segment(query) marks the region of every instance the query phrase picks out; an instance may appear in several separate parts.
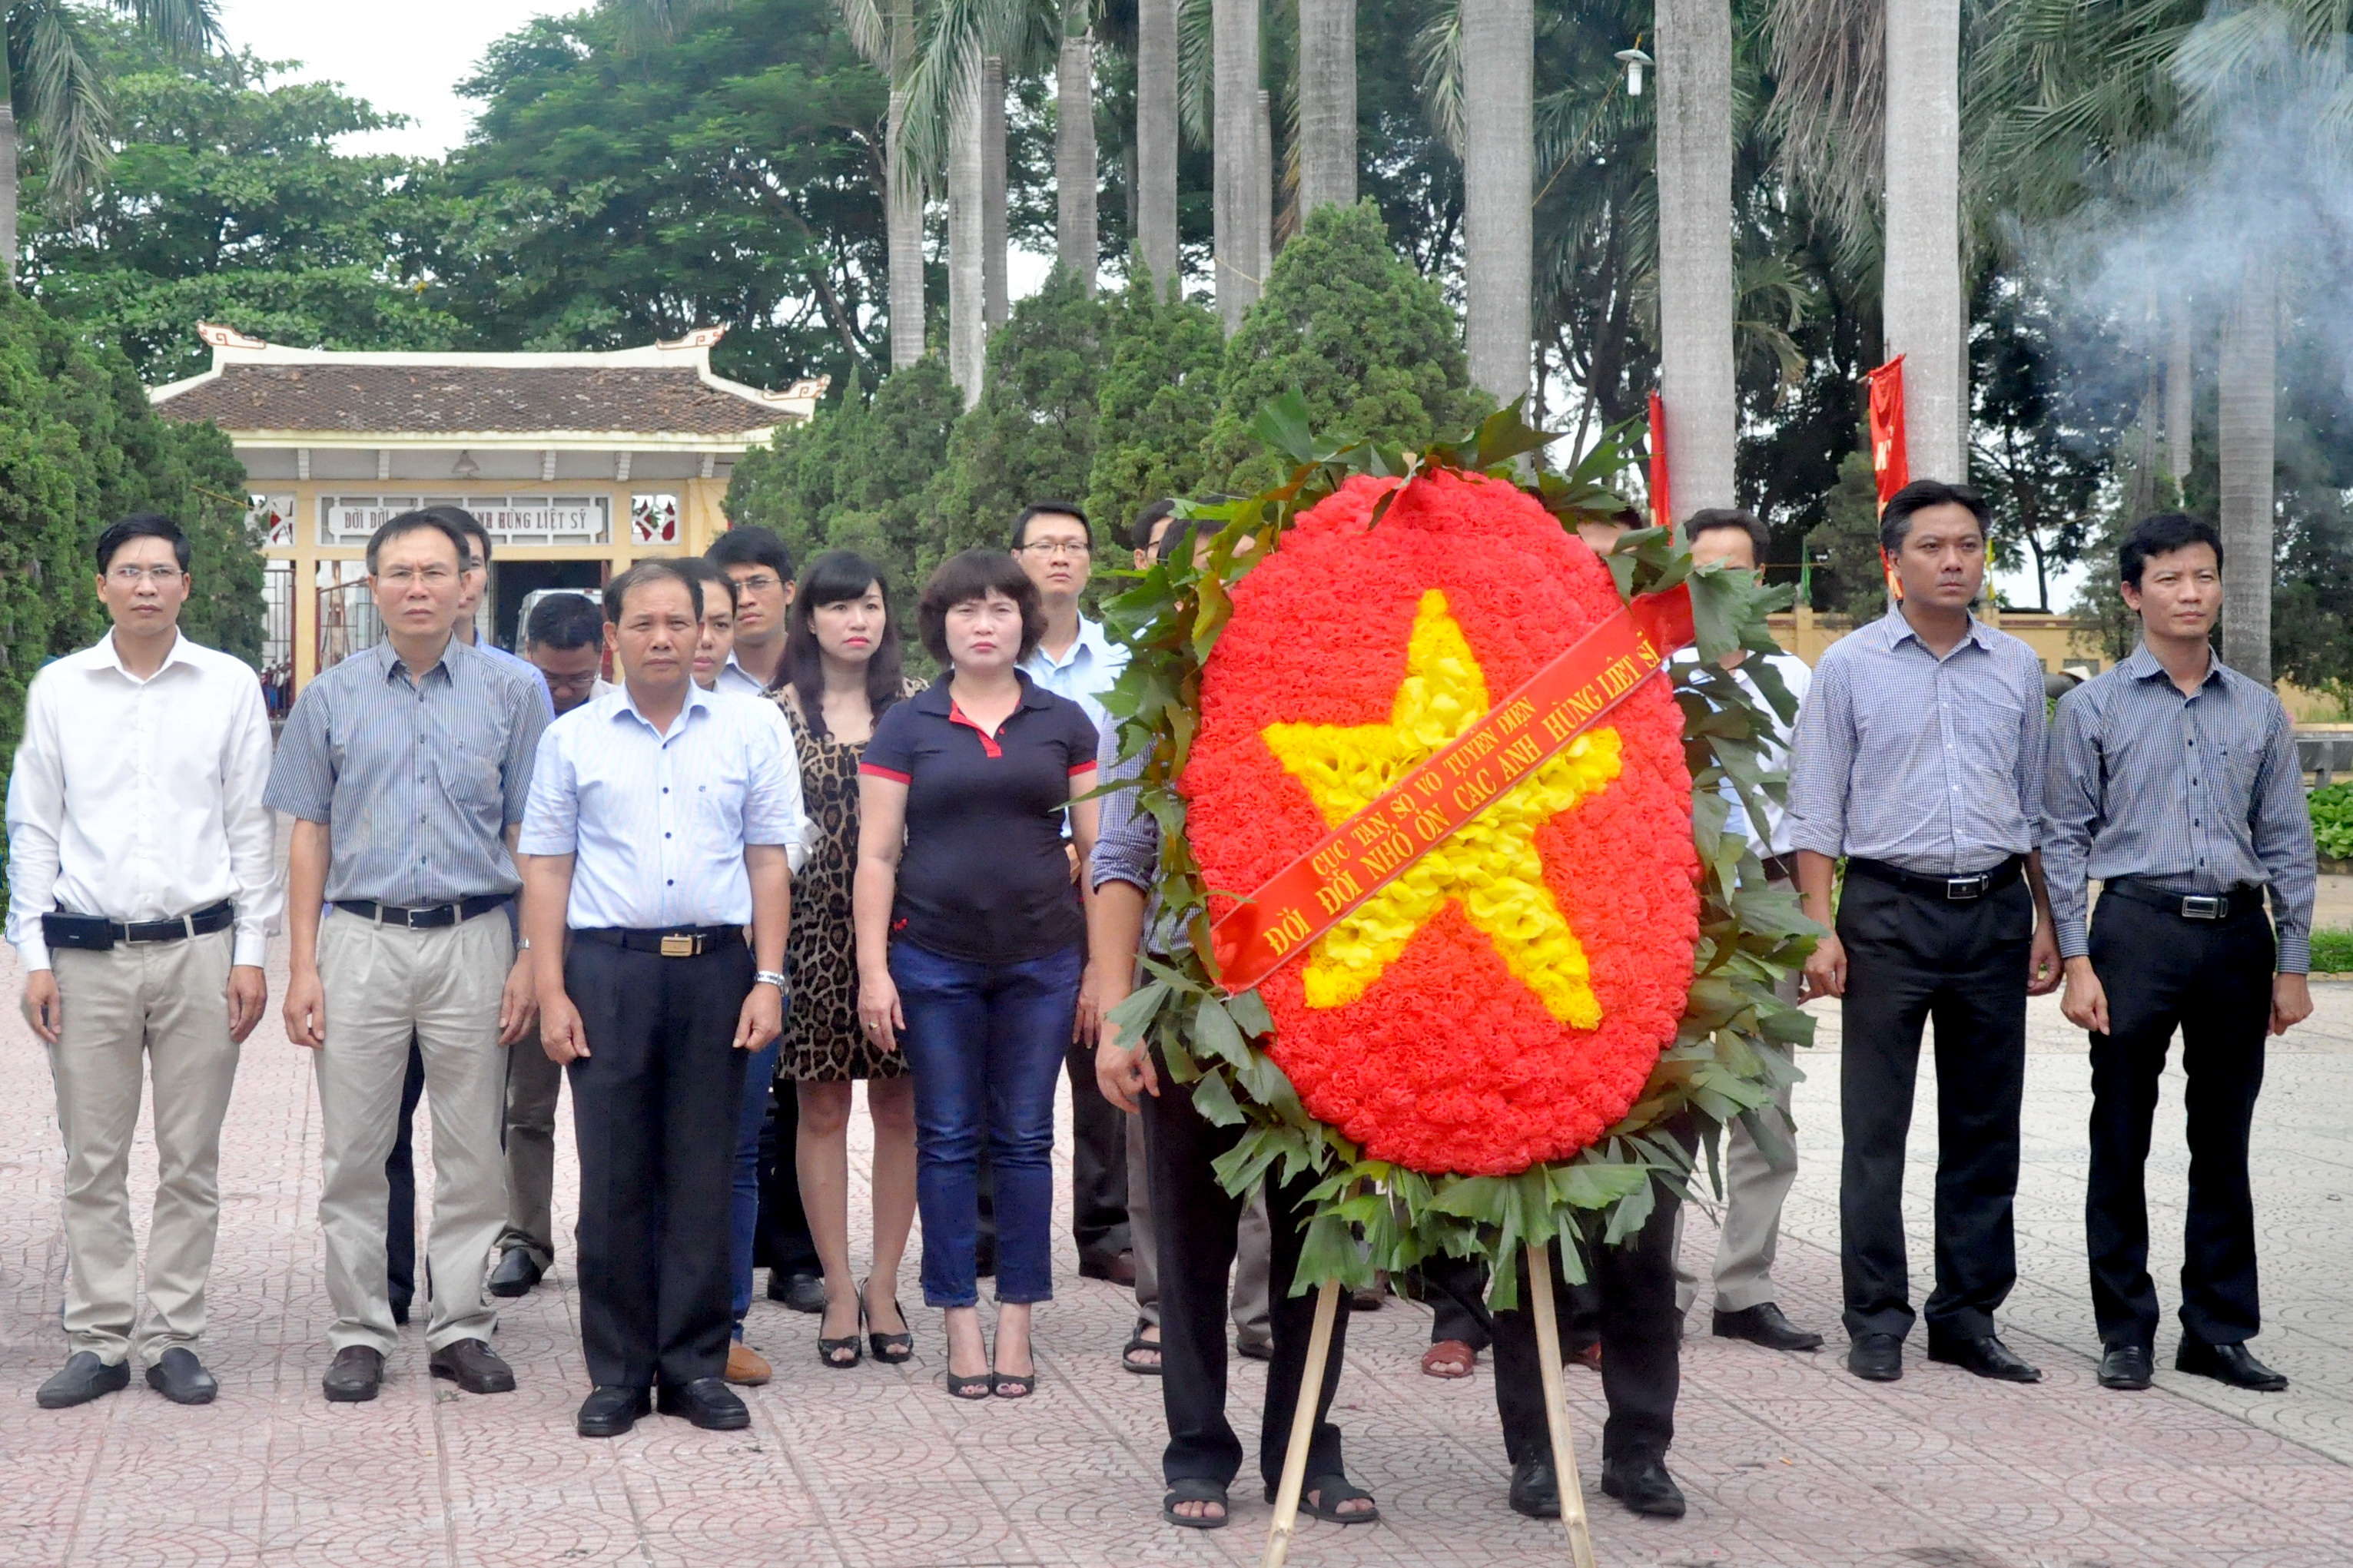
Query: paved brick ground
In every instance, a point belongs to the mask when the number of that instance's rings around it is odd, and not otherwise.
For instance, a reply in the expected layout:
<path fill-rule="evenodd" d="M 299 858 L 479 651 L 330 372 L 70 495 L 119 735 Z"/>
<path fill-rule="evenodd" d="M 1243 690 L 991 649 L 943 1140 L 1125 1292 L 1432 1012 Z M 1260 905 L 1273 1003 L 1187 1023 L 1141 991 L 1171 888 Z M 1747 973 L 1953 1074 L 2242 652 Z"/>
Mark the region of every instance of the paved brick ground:
<path fill-rule="evenodd" d="M 941 1392 L 938 1318 L 917 1309 L 918 1360 L 907 1368 L 828 1372 L 813 1355 L 814 1321 L 760 1302 L 750 1336 L 779 1362 L 748 1434 L 707 1435 L 659 1419 L 618 1443 L 582 1443 L 568 1429 L 583 1384 L 568 1269 L 505 1315 L 500 1337 L 522 1382 L 514 1396 L 473 1400 L 430 1383 L 413 1333 L 376 1405 L 327 1407 L 315 1393 L 325 1354 L 313 1102 L 306 1063 L 269 1022 L 247 1051 L 224 1157 L 225 1215 L 207 1355 L 225 1384 L 216 1405 L 183 1411 L 140 1387 L 73 1413 L 37 1413 L 30 1392 L 59 1360 L 56 1148 L 46 1062 L 11 1011 L 0 1032 L 0 1564 L 1212 1564 L 1255 1562 L 1268 1510 L 1244 1492 L 1235 1529 L 1205 1537 L 1159 1522 L 1157 1384 L 1117 1370 L 1129 1312 L 1116 1289 L 1080 1279 L 1065 1246 L 1055 1303 L 1040 1314 L 1041 1390 L 1026 1406 L 953 1405 Z M 1791 1358 L 1702 1337 L 1689 1342 L 1675 1468 L 1694 1504 L 1682 1524 L 1639 1521 L 1592 1497 L 1602 1563 L 1936 1568 L 2338 1567 L 2353 1560 L 2353 1313 L 2345 1304 L 2347 1194 L 2353 1185 L 2343 1073 L 2353 1064 L 2353 988 L 2330 987 L 2319 1019 L 2274 1056 L 2261 1119 L 2269 1357 L 2297 1381 L 2288 1395 L 2246 1399 L 2168 1372 L 2146 1395 L 2097 1390 L 2079 1247 L 2084 1068 L 2053 1007 L 2038 1008 L 2021 1217 L 2025 1278 L 2008 1317 L 2010 1342 L 2050 1373 L 2039 1388 L 2000 1387 L 1925 1364 L 1888 1388 L 1846 1377 L 1833 1353 Z M 1401 1303 L 1358 1320 L 1341 1396 L 1352 1471 L 1380 1495 L 1386 1520 L 1372 1529 L 1306 1524 L 1293 1560 L 1305 1567 L 1567 1562 L 1558 1529 L 1509 1514 L 1488 1371 L 1452 1385 L 1418 1375 L 1427 1314 Z M 1826 1329 L 1835 1321 L 1835 1039 L 1799 1098 L 1806 1160 L 1780 1274 L 1791 1314 Z M 2161 1236 L 2176 1234 L 2182 1178 L 2176 1078 L 2152 1179 Z M 1597 1380 L 1573 1371 L 1570 1387 L 1589 1489 L 1600 1410 Z M 1255 1409 L 1261 1373 L 1241 1363 L 1236 1405 Z M 133 1183 L 152 1181 L 152 1149 L 141 1150 Z M 0 957 L 0 994 L 16 995 L 14 968 Z M 1932 1112 L 1915 1159 L 1933 1154 Z"/>

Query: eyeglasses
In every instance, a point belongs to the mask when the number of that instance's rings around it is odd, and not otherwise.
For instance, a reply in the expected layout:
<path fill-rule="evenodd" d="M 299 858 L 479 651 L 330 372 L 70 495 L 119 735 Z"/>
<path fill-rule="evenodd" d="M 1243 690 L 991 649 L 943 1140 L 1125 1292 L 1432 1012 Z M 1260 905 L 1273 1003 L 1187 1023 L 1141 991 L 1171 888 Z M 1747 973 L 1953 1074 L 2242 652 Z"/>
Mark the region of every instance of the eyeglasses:
<path fill-rule="evenodd" d="M 736 585 L 739 591 L 763 594 L 777 590 L 782 585 L 779 579 L 773 575 L 762 573 L 737 579 Z"/>
<path fill-rule="evenodd" d="M 1054 540 L 1026 543 L 1018 548 L 1026 552 L 1047 557 L 1068 556 L 1084 559 L 1092 554 L 1092 544 L 1086 541 Z"/>
<path fill-rule="evenodd" d="M 142 579 L 162 587 L 168 587 L 180 579 L 184 574 L 175 566 L 142 566 L 127 563 L 112 567 L 108 574 L 112 582 L 126 587 L 136 586 Z"/>
<path fill-rule="evenodd" d="M 396 567 L 379 574 L 379 582 L 396 589 L 404 589 L 417 582 L 430 588 L 439 588 L 451 583 L 459 574 L 440 565 L 430 565 L 421 568 Z"/>

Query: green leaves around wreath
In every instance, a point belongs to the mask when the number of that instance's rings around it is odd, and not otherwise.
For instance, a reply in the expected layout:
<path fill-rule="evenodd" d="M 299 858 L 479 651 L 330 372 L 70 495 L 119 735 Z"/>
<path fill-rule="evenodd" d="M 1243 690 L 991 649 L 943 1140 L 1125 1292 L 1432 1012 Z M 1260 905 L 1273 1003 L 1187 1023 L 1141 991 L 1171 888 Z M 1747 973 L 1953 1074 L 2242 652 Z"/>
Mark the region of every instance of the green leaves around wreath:
<path fill-rule="evenodd" d="M 1268 1054 L 1272 1021 L 1255 991 L 1229 997 L 1216 981 L 1208 938 L 1210 892 L 1185 836 L 1185 801 L 1177 789 L 1198 726 L 1202 667 L 1231 614 L 1230 586 L 1270 552 L 1296 517 L 1358 472 L 1406 479 L 1443 468 L 1520 483 L 1567 526 L 1630 510 L 1609 483 L 1633 462 L 1628 427 L 1613 430 L 1570 474 L 1517 472 L 1516 464 L 1553 438 L 1525 426 L 1516 403 L 1459 440 L 1414 453 L 1312 430 L 1303 400 L 1291 394 L 1262 409 L 1252 431 L 1294 464 L 1287 482 L 1241 500 L 1180 507 L 1173 547 L 1105 607 L 1110 629 L 1133 650 L 1124 676 L 1104 698 L 1125 758 L 1140 759 L 1139 804 L 1160 826 L 1159 921 L 1167 951 L 1146 957 L 1145 983 L 1110 1016 L 1124 1038 L 1149 1040 L 1175 1084 L 1190 1086 L 1196 1106 L 1211 1123 L 1245 1129 L 1216 1171 L 1228 1191 L 1246 1194 L 1265 1179 L 1318 1175 L 1294 1294 L 1327 1280 L 1365 1285 L 1377 1268 L 1403 1272 L 1435 1256 L 1478 1257 L 1489 1263 L 1498 1309 L 1514 1304 L 1516 1253 L 1530 1243 L 1559 1241 L 1569 1279 L 1583 1279 L 1585 1249 L 1627 1241 L 1651 1216 L 1660 1184 L 1688 1200 L 1701 1156 L 1718 1194 L 1721 1131 L 1736 1118 L 1769 1153 L 1784 1145 L 1775 1122 L 1759 1115 L 1797 1076 L 1787 1048 L 1811 1043 L 1811 1020 L 1775 993 L 1810 952 L 1816 931 L 1789 893 L 1768 889 L 1754 846 L 1726 830 L 1729 789 L 1752 824 L 1786 801 L 1786 780 L 1773 758 L 1774 719 L 1794 720 L 1795 702 L 1764 656 L 1778 652 L 1765 620 L 1789 595 L 1712 566 L 1694 570 L 1688 550 L 1660 528 L 1630 532 L 1608 561 L 1622 598 L 1690 584 L 1698 651 L 1671 667 L 1693 782 L 1694 845 L 1700 862 L 1700 931 L 1687 1008 L 1637 1102 L 1597 1143 L 1571 1159 L 1503 1176 L 1429 1175 L 1377 1161 L 1310 1113 Z"/>

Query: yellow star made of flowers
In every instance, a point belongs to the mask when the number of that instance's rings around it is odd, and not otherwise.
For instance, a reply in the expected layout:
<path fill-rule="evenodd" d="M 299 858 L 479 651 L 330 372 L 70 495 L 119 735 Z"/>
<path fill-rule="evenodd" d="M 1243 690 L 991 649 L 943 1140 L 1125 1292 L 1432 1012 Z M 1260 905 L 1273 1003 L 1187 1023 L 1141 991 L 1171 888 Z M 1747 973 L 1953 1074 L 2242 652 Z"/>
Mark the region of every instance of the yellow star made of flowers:
<path fill-rule="evenodd" d="M 1459 903 L 1473 927 L 1489 937 L 1510 973 L 1534 992 L 1556 1018 L 1575 1028 L 1592 1029 L 1601 1022 L 1585 953 L 1546 883 L 1535 828 L 1607 786 L 1621 772 L 1620 741 L 1614 727 L 1588 731 L 1418 859 L 1336 924 L 1314 945 L 1303 974 L 1305 1002 L 1314 1008 L 1339 1007 L 1360 997 L 1450 900 Z M 1362 810 L 1477 722 L 1492 707 L 1482 671 L 1441 591 L 1429 590 L 1419 602 L 1409 645 L 1405 678 L 1396 692 L 1388 723 L 1357 726 L 1276 723 L 1261 731 L 1275 757 L 1306 789 L 1329 826 L 1336 826 Z"/>

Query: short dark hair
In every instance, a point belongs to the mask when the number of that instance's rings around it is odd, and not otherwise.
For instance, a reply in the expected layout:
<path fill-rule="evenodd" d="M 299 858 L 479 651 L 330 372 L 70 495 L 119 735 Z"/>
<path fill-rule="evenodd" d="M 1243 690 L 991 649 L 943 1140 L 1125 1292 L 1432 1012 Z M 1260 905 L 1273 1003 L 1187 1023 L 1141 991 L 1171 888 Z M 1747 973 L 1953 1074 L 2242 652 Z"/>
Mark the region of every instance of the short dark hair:
<path fill-rule="evenodd" d="M 685 585 L 698 622 L 702 615 L 702 584 L 675 559 L 653 558 L 641 561 L 613 578 L 604 590 L 604 608 L 606 619 L 617 626 L 623 617 L 627 592 L 652 582 L 670 581 Z"/>
<path fill-rule="evenodd" d="M 672 559 L 672 563 L 687 575 L 708 586 L 716 585 L 728 596 L 731 616 L 740 606 L 740 594 L 734 580 L 721 567 L 704 557 L 684 556 Z"/>
<path fill-rule="evenodd" d="M 1881 547 L 1890 558 L 1899 553 L 1916 513 L 1932 506 L 1958 505 L 1968 510 L 1975 519 L 1981 535 L 1989 534 L 1990 512 L 1981 494 L 1972 487 L 1931 479 L 1915 479 L 1903 487 L 1888 500 L 1880 521 Z"/>
<path fill-rule="evenodd" d="M 417 532 L 434 531 L 449 541 L 461 571 L 470 553 L 470 544 L 462 529 L 435 510 L 412 510 L 396 515 L 380 525 L 370 537 L 365 549 L 365 565 L 370 575 L 375 574 L 381 548 L 397 539 Z"/>
<path fill-rule="evenodd" d="M 1048 515 L 1066 515 L 1079 521 L 1091 546 L 1093 541 L 1092 525 L 1082 508 L 1075 503 L 1058 500 L 1044 500 L 1026 505 L 1015 520 L 1010 535 L 1010 548 L 1017 550 L 1025 547 L 1027 525 L 1036 517 Z"/>
<path fill-rule="evenodd" d="M 795 577 L 790 553 L 783 540 L 770 530 L 756 525 L 740 524 L 719 535 L 705 552 L 704 559 L 723 572 L 732 565 L 763 565 L 775 573 L 780 583 L 790 584 Z"/>
<path fill-rule="evenodd" d="M 2149 515 L 2133 526 L 2121 543 L 2119 553 L 2119 581 L 2139 587 L 2148 558 L 2203 543 L 2212 548 L 2218 571 L 2223 563 L 2222 539 L 2214 524 L 2180 511 Z"/>
<path fill-rule="evenodd" d="M 1746 532 L 1752 543 L 1755 561 L 1760 570 L 1766 565 L 1770 545 L 1770 534 L 1764 523 L 1746 508 L 1704 508 L 1691 514 L 1684 523 L 1685 544 L 1695 543 L 1703 534 L 1712 531 L 1737 529 Z"/>
<path fill-rule="evenodd" d="M 524 633 L 525 646 L 556 649 L 573 649 L 601 642 L 604 617 L 596 603 L 582 595 L 565 592 L 552 594 L 539 602 L 529 616 Z"/>
<path fill-rule="evenodd" d="M 99 536 L 94 549 L 98 571 L 102 575 L 110 569 L 112 556 L 124 545 L 138 538 L 158 538 L 171 542 L 179 570 L 188 572 L 192 558 L 192 544 L 186 534 L 174 521 L 156 512 L 138 512 L 127 515 L 107 527 Z"/>
<path fill-rule="evenodd" d="M 1163 498 L 1148 504 L 1138 511 L 1132 525 L 1133 548 L 1139 551 L 1151 552 L 1153 527 L 1163 519 L 1173 516 L 1177 504 L 1174 498 Z"/>
<path fill-rule="evenodd" d="M 956 605 L 986 599 L 992 593 L 1002 594 L 1018 605 L 1022 619 L 1022 640 L 1017 658 L 1027 660 L 1042 637 L 1047 625 L 1039 589 L 1008 552 L 976 548 L 950 558 L 935 571 L 923 591 L 918 606 L 918 628 L 923 647 L 943 668 L 953 664 L 944 631 L 947 613 Z"/>
<path fill-rule="evenodd" d="M 421 510 L 451 524 L 478 547 L 480 557 L 486 568 L 492 557 L 492 542 L 487 529 L 473 513 L 460 507 L 444 503 L 427 507 Z M 467 553 L 473 553 L 470 545 Z"/>
<path fill-rule="evenodd" d="M 864 557 L 849 551 L 830 551 L 818 554 L 805 567 L 787 614 L 787 627 L 780 668 L 781 683 L 794 689 L 799 704 L 799 723 L 810 736 L 830 736 L 823 713 L 823 654 L 813 626 L 815 612 L 825 605 L 860 599 L 871 587 L 882 596 L 883 625 L 865 668 L 865 689 L 871 715 L 877 719 L 901 698 L 903 679 L 900 628 L 889 585 L 879 570 Z"/>

